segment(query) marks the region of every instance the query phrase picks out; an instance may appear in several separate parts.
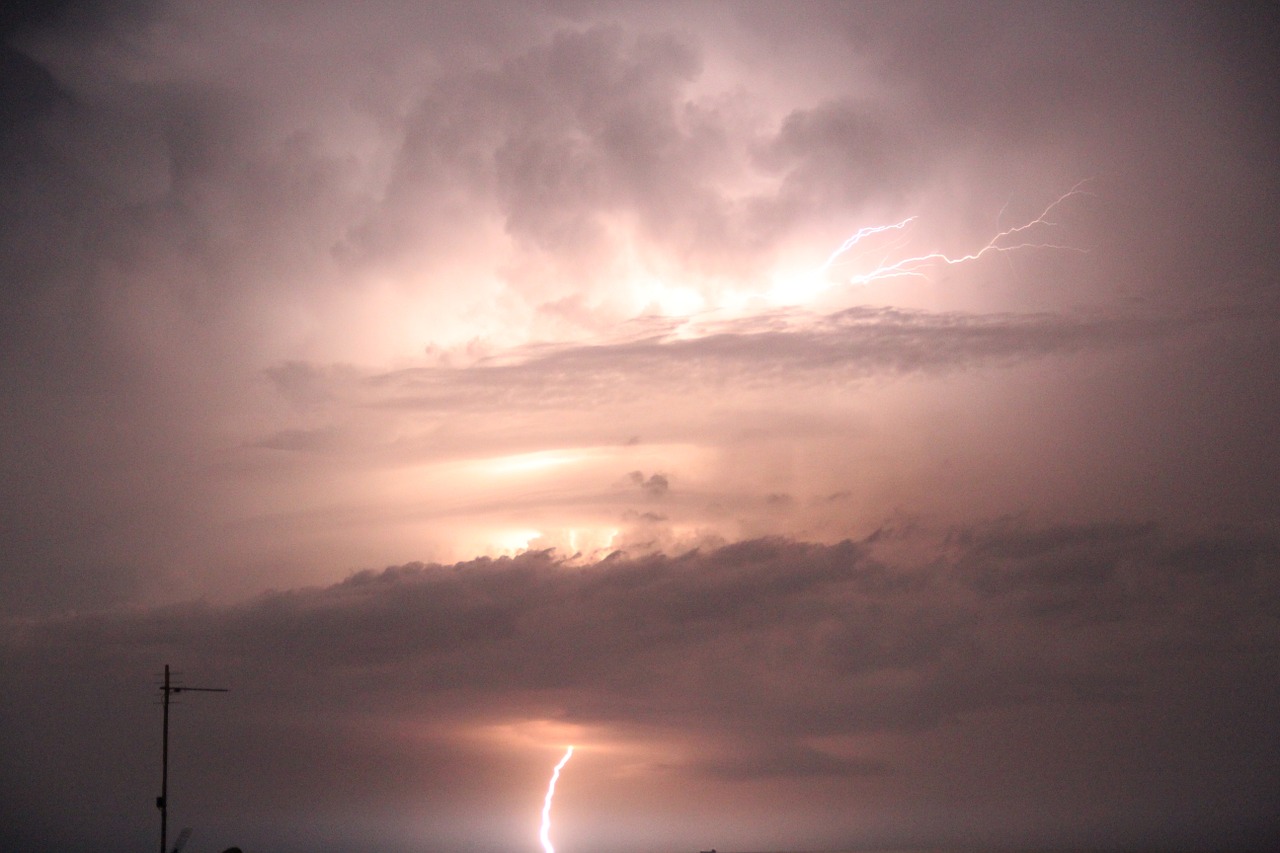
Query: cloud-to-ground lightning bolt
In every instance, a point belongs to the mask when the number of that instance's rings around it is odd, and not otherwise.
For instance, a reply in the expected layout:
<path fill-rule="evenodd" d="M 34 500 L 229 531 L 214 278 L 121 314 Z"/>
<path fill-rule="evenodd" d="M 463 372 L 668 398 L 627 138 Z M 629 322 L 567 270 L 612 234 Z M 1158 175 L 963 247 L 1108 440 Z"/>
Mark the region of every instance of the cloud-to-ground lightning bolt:
<path fill-rule="evenodd" d="M 562 770 L 569 760 L 573 753 L 574 747 L 570 745 L 559 762 L 554 768 L 545 797 L 541 815 L 540 841 L 545 853 L 556 853 L 550 839 L 550 813 L 556 784 Z"/>
<path fill-rule="evenodd" d="M 924 276 L 923 269 L 934 264 L 953 265 L 975 260 L 989 253 L 1005 253 L 1026 249 L 1054 249 L 1080 252 L 1085 250 L 1078 247 L 1053 243 L 1032 241 L 1028 233 L 1039 226 L 1050 227 L 1057 224 L 1049 218 L 1055 209 L 1072 197 L 1089 194 L 1082 187 L 1088 181 L 1082 181 L 1050 203 L 1037 217 L 1022 224 L 999 231 L 984 245 L 970 253 L 953 257 L 941 252 L 933 252 L 891 261 L 886 258 L 872 270 L 855 274 L 846 281 L 852 284 L 867 284 L 877 280 L 905 276 Z M 893 230 L 900 231 L 910 226 L 918 217 L 912 216 L 897 223 L 863 228 L 845 240 L 818 270 L 824 273 L 837 263 L 838 259 L 867 238 Z"/>

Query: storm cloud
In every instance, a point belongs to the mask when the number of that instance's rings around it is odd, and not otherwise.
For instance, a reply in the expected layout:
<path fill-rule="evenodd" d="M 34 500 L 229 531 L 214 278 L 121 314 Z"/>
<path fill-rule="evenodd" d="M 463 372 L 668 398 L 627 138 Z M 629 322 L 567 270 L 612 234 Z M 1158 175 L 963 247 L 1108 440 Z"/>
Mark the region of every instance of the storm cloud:
<path fill-rule="evenodd" d="M 113 699 L 93 724 L 8 740 L 9 786 L 32 792 L 44 761 L 69 767 L 82 755 L 85 786 L 144 795 L 149 778 L 129 755 L 151 716 L 136 669 L 144 660 L 198 661 L 201 679 L 229 683 L 232 694 L 183 702 L 183 725 L 205 729 L 200 739 L 187 734 L 184 762 L 212 776 L 212 788 L 187 794 L 223 823 L 234 810 L 242 832 L 261 839 L 309 820 L 314 796 L 337 806 L 347 791 L 362 791 L 348 807 L 406 794 L 374 761 L 349 757 L 350 750 L 416 755 L 423 763 L 484 761 L 484 731 L 520 720 L 573 727 L 610 751 L 661 743 L 653 771 L 675 785 L 746 786 L 753 780 L 774 779 L 784 802 L 815 776 L 833 791 L 901 794 L 896 816 L 915 828 L 881 840 L 917 844 L 938 841 L 923 791 L 960 796 L 978 775 L 996 776 L 969 799 L 972 807 L 1017 814 L 1024 839 L 1049 838 L 1070 824 L 1063 809 L 1036 800 L 1035 788 L 1051 783 L 1085 819 L 1070 829 L 1075 842 L 1138 837 L 1145 816 L 1176 803 L 1184 824 L 1238 844 L 1258 843 L 1267 824 L 1260 792 L 1274 781 L 1278 745 L 1264 709 L 1276 701 L 1277 599 L 1270 575 L 1280 544 L 1220 530 L 1189 538 L 1152 525 L 1093 525 L 1044 529 L 1011 520 L 975 528 L 929 531 L 909 525 L 883 529 L 866 541 L 821 546 L 782 539 L 755 540 L 676 556 L 614 557 L 577 568 L 546 552 L 445 566 L 414 564 L 361 572 L 334 586 L 271 592 L 234 606 L 183 605 L 123 614 L 75 617 L 8 629 L 8 667 L 19 690 L 41 690 L 65 715 L 134 680 L 133 700 Z M 420 793 L 433 811 L 460 808 L 459 794 L 419 778 Z M 1098 784 L 1099 767 L 1123 761 L 1125 809 L 1111 810 L 1118 782 Z M 53 816 L 58 801 L 47 794 L 21 807 Z M 755 824 L 746 812 L 711 819 L 709 826 L 735 837 L 723 819 Z M 1203 746 L 1171 755 L 1164 744 L 1189 737 Z M 599 763 L 606 792 L 622 770 Z M 966 754 L 960 743 L 986 741 L 981 758 Z M 932 747 L 901 752 L 892 745 L 903 738 Z M 1017 722 L 1003 743 L 989 740 L 1009 720 Z M 61 828 L 60 843 L 82 843 L 71 828 Z M 16 847 L 35 843 L 8 830 Z"/>
<path fill-rule="evenodd" d="M 1264 847 L 1274 840 L 1276 616 L 1280 404 L 1274 12 L 1261 6 L 767 3 L 276 3 L 67 0 L 8 4 L 0 16 L 0 588 L 5 849 L 133 849 L 152 840 L 158 715 L 149 679 L 169 662 L 189 681 L 232 686 L 227 696 L 184 696 L 175 723 L 175 820 L 196 828 L 192 849 L 520 849 L 555 753 L 578 746 L 556 807 L 563 850 L 780 849 L 892 846 Z"/>

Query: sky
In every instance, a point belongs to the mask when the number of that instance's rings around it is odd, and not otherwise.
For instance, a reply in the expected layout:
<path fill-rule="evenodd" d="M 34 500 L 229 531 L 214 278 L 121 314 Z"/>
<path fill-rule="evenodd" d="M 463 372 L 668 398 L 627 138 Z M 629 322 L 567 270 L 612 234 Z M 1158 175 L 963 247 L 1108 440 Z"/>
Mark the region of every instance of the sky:
<path fill-rule="evenodd" d="M 179 693 L 171 710 L 169 841 L 191 826 L 188 850 L 538 853 L 540 812 L 553 766 L 574 745 L 556 788 L 550 835 L 558 853 L 895 849 L 1264 850 L 1280 841 L 1280 443 L 1280 122 L 1273 10 L 1262 4 L 724 3 L 67 0 L 5 3 L 0 28 L 0 849 L 130 852 L 158 843 L 162 673 L 229 693 Z"/>

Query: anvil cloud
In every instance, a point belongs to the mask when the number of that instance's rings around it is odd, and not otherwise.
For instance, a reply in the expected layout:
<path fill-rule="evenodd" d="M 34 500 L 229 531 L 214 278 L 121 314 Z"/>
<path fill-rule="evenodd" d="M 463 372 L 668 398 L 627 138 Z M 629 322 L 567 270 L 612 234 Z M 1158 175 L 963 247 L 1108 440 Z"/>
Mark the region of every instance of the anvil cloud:
<path fill-rule="evenodd" d="M 0 848 L 125 850 L 154 842 L 159 720 L 147 694 L 164 664 L 233 690 L 177 707 L 172 826 L 194 826 L 193 849 L 537 849 L 537 807 L 554 757 L 577 745 L 556 797 L 558 850 L 781 849 L 893 846 L 1265 847 L 1276 839 L 1276 698 L 1280 393 L 1274 13 L 1258 6 L 945 4 L 234 2 L 57 0 L 14 4 L 1 14 L 0 137 L 0 646 L 3 736 Z M 864 274 L 904 256 L 968 254 L 1062 198 L 1021 250 L 867 281 Z M 913 220 L 823 264 L 859 228 Z"/>

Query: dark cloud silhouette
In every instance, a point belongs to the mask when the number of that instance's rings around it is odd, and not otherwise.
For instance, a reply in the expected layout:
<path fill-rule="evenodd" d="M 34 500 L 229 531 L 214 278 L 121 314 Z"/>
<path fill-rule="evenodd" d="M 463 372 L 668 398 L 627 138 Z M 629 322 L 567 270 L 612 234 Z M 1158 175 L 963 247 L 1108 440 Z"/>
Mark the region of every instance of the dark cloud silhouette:
<path fill-rule="evenodd" d="M 668 479 L 665 475 L 658 473 L 652 474 L 646 479 L 641 471 L 633 471 L 628 474 L 628 479 L 646 493 L 649 497 L 656 498 L 663 496 L 669 490 L 670 486 Z"/>
<path fill-rule="evenodd" d="M 1082 754 L 1100 762 L 1125 737 L 1134 780 L 1176 773 L 1176 790 L 1137 796 L 1172 797 L 1209 827 L 1223 820 L 1211 806 L 1223 784 L 1257 792 L 1275 766 L 1277 744 L 1258 708 L 1273 702 L 1280 687 L 1265 661 L 1277 652 L 1276 592 L 1266 575 L 1254 573 L 1209 574 L 1190 554 L 1275 553 L 1276 543 L 1218 532 L 1190 539 L 1152 524 L 1040 528 L 1005 523 L 935 536 L 922 531 L 893 540 L 929 546 L 919 557 L 898 560 L 878 541 L 821 546 L 780 539 L 750 541 L 676 557 L 615 558 L 589 567 L 571 568 L 549 551 L 447 566 L 415 564 L 356 574 L 332 587 L 275 592 L 235 606 L 188 605 L 9 626 L 4 651 L 17 682 L 6 712 L 6 732 L 29 732 L 7 744 L 9 783 L 36 793 L 38 754 L 128 750 L 148 717 L 136 666 L 163 657 L 235 684 L 199 724 L 232 751 L 201 799 L 209 809 L 247 808 L 239 817 L 250 838 L 272 821 L 307 821 L 310 783 L 297 787 L 300 755 L 320 788 L 339 771 L 350 779 L 343 790 L 394 791 L 377 762 L 412 719 L 437 732 L 415 753 L 425 764 L 470 760 L 467 731 L 483 725 L 550 719 L 581 726 L 602 744 L 632 739 L 702 742 L 700 754 L 670 767 L 674 784 L 696 786 L 705 773 L 722 780 L 778 779 L 777 807 L 786 810 L 803 796 L 785 780 L 826 779 L 833 792 L 867 786 L 963 785 L 954 746 L 930 758 L 897 754 L 882 745 L 897 736 L 975 739 L 992 717 L 1043 721 L 1064 713 L 1095 721 L 1097 740 L 1082 743 L 1073 729 L 1035 735 L 1038 772 L 1064 775 L 1069 796 L 1089 813 L 1103 804 L 1077 768 Z M 105 690 L 108 716 L 78 731 L 31 729 L 40 707 Z M 1167 745 L 1187 730 L 1229 723 L 1214 752 Z M 1245 795 L 1229 812 L 1240 828 L 1265 826 L 1260 800 Z M 990 766 L 1014 766 L 1030 732 L 993 749 Z M 998 784 L 987 796 L 1013 796 L 1049 824 L 1048 808 Z M 236 762 L 256 768 L 239 793 L 225 775 Z M 102 785 L 117 772 L 102 763 L 90 776 Z M 1104 832 L 1106 824 L 1084 821 L 1080 832 Z M 248 807 L 258 789 L 271 805 Z M 186 740 L 208 762 L 210 747 Z"/>

